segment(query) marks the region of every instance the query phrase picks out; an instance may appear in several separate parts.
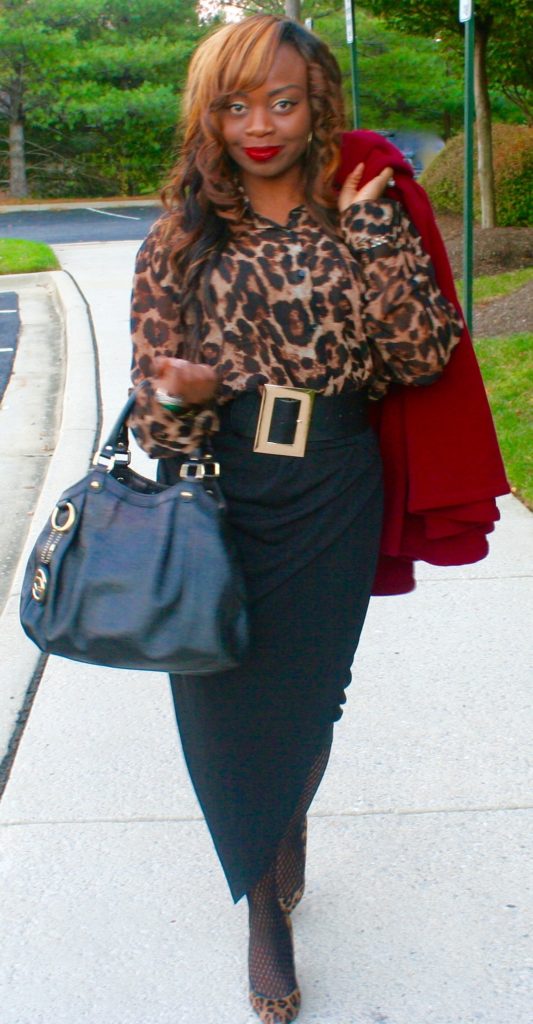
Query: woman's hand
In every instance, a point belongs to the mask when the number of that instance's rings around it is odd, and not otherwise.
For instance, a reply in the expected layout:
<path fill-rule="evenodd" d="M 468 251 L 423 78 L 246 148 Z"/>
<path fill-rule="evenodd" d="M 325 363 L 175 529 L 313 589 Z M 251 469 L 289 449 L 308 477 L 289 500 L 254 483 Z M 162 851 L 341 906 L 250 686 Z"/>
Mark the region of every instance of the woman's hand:
<path fill-rule="evenodd" d="M 214 369 L 209 365 L 192 363 L 186 360 L 167 357 L 156 357 L 154 361 L 157 373 L 156 382 L 158 386 L 172 396 L 179 396 L 186 405 L 201 405 L 209 401 L 215 393 L 217 381 Z"/>
<path fill-rule="evenodd" d="M 338 196 L 338 208 L 341 213 L 355 202 L 379 200 L 392 176 L 392 167 L 387 167 L 378 175 L 366 183 L 363 187 L 359 188 L 359 183 L 364 171 L 364 163 L 359 163 L 347 177 Z"/>

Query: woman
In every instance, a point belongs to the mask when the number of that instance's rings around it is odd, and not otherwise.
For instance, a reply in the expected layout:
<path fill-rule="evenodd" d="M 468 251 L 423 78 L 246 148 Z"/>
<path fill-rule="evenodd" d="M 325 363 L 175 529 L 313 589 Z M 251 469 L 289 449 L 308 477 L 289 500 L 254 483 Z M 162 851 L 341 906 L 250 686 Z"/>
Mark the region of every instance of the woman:
<path fill-rule="evenodd" d="M 234 899 L 248 898 L 250 1002 L 264 1024 L 294 1020 L 300 1007 L 289 914 L 303 894 L 306 814 L 327 765 L 334 721 L 338 720 L 375 573 L 382 514 L 381 466 L 377 442 L 368 424 L 368 402 L 381 398 L 391 384 L 426 386 L 438 379 L 460 335 L 460 317 L 439 291 L 418 235 L 398 203 L 383 196 L 392 171 L 386 169 L 362 187 L 363 164 L 352 170 L 339 193 L 333 189 L 342 125 L 341 78 L 336 62 L 323 43 L 294 22 L 260 14 L 220 29 L 200 46 L 191 64 L 185 102 L 185 133 L 182 152 L 164 196 L 168 208 L 139 251 L 133 295 L 133 382 L 148 382 L 139 394 L 132 423 L 141 446 L 159 462 L 159 479 L 175 483 L 183 456 L 197 447 L 207 431 L 212 435 L 230 520 L 247 581 L 251 623 L 251 649 L 240 668 L 207 678 L 171 677 L 176 713 L 187 764 Z"/>

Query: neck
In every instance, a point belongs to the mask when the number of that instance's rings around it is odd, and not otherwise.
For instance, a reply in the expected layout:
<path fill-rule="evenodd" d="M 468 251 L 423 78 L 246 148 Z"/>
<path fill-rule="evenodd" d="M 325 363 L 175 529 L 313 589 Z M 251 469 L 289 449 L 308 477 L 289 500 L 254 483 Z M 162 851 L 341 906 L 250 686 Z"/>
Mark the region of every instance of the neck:
<path fill-rule="evenodd" d="M 304 200 L 304 188 L 300 166 L 289 169 L 291 174 L 286 174 L 279 178 L 262 178 L 243 171 L 242 176 L 242 185 L 254 211 L 260 215 L 279 222 L 285 221 L 290 211 L 295 207 L 302 204 Z"/>

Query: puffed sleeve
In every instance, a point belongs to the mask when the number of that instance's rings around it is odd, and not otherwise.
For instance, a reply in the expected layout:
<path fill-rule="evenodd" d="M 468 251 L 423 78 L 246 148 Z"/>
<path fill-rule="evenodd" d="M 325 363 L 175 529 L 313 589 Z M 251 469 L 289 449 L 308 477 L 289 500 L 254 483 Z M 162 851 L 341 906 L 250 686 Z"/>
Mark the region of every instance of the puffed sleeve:
<path fill-rule="evenodd" d="M 184 339 L 179 312 L 179 294 L 170 263 L 170 250 L 161 241 L 160 226 L 156 225 L 141 246 L 136 259 L 131 305 L 131 330 L 133 350 L 132 355 L 131 378 L 134 387 L 142 384 L 129 423 L 139 445 L 153 458 L 163 458 L 192 452 L 200 446 L 203 437 L 212 429 L 215 419 L 213 410 L 194 406 L 185 413 L 178 414 L 162 406 L 155 398 L 156 387 L 154 357 L 163 356 L 185 358 Z"/>
<path fill-rule="evenodd" d="M 340 225 L 344 239 L 357 261 L 361 270 L 364 290 L 362 314 L 366 338 L 371 348 L 375 369 L 371 390 L 373 397 L 378 397 L 386 391 L 390 383 L 420 386 L 429 385 L 438 379 L 460 338 L 463 322 L 455 307 L 443 296 L 436 282 L 430 258 L 423 250 L 419 233 L 399 203 L 389 199 L 353 203 L 342 213 Z"/>

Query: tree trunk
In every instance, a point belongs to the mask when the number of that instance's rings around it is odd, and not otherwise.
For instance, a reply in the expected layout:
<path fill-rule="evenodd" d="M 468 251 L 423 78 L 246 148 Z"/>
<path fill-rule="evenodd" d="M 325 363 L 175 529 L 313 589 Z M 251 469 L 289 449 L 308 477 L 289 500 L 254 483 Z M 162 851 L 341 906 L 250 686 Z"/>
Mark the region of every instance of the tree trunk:
<path fill-rule="evenodd" d="M 301 0 L 285 0 L 285 14 L 287 18 L 290 18 L 296 21 L 301 21 Z"/>
<path fill-rule="evenodd" d="M 25 198 L 28 194 L 24 146 L 24 127 L 22 122 L 11 122 L 9 126 L 9 151 L 10 179 L 9 192 L 10 196 L 17 198 Z"/>
<path fill-rule="evenodd" d="M 481 205 L 481 228 L 490 228 L 496 225 L 495 189 L 494 180 L 491 126 L 491 108 L 487 77 L 486 57 L 490 26 L 476 18 L 475 29 L 474 80 L 478 158 L 478 169 Z"/>

